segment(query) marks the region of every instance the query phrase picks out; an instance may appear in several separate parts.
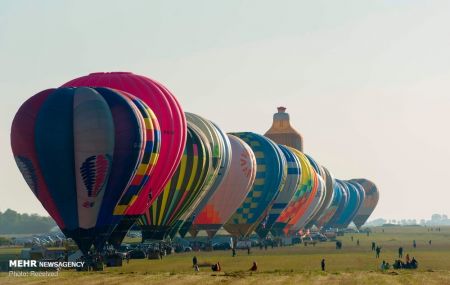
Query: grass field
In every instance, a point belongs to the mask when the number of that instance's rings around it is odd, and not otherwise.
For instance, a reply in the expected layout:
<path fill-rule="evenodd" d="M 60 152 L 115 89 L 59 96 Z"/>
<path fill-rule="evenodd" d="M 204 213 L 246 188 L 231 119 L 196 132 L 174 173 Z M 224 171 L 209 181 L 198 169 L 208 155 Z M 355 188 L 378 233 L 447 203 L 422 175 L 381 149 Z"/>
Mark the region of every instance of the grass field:
<path fill-rule="evenodd" d="M 391 284 L 450 284 L 450 228 L 442 227 L 440 232 L 428 232 L 425 227 L 385 227 L 382 233 L 383 228 L 373 228 L 374 232 L 368 237 L 364 234 L 349 234 L 339 238 L 343 243 L 342 250 L 336 250 L 333 242 L 318 243 L 315 247 L 299 245 L 265 250 L 254 248 L 249 256 L 246 251 L 238 251 L 238 255 L 233 258 L 230 251 L 201 252 L 177 254 L 166 257 L 162 260 L 132 260 L 120 268 L 107 268 L 101 273 L 65 271 L 60 272 L 58 277 L 9 277 L 7 273 L 0 273 L 0 284 L 78 284 L 82 285 L 99 284 L 189 284 L 214 284 L 219 282 L 225 284 Z M 388 270 L 383 272 L 378 269 L 383 259 L 392 264 L 397 255 L 398 246 L 403 246 L 405 256 L 407 252 L 419 261 L 419 270 Z M 222 264 L 222 272 L 215 274 L 207 267 L 200 268 L 201 272 L 195 273 L 192 268 L 192 258 L 196 254 L 199 263 L 214 263 L 218 261 Z M 382 246 L 381 258 L 377 260 L 370 247 L 373 240 Z M 252 273 L 248 271 L 253 261 L 258 262 L 258 273 Z M 320 271 L 320 262 L 323 257 L 326 261 L 326 272 Z M 417 248 L 411 247 L 414 239 L 417 243 Z M 360 239 L 360 246 L 356 245 L 356 239 Z M 0 254 L 9 254 L 0 250 Z M 432 244 L 427 244 L 430 239 Z"/>

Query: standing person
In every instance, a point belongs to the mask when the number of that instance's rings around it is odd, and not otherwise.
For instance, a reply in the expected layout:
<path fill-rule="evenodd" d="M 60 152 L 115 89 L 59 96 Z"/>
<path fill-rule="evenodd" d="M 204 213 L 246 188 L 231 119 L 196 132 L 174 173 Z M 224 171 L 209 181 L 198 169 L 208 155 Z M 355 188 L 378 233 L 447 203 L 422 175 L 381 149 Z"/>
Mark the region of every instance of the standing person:
<path fill-rule="evenodd" d="M 376 247 L 376 243 L 372 241 L 372 251 L 375 251 Z"/>
<path fill-rule="evenodd" d="M 322 259 L 321 262 L 321 267 L 322 271 L 325 271 L 325 259 Z"/>
<path fill-rule="evenodd" d="M 381 247 L 379 246 L 377 246 L 375 252 L 376 250 L 376 258 L 379 258 L 380 257 Z"/>
<path fill-rule="evenodd" d="M 399 247 L 398 252 L 398 256 L 399 258 L 403 258 L 403 248 L 401 247 Z"/>
<path fill-rule="evenodd" d="M 198 266 L 198 261 L 196 256 L 194 256 L 192 260 L 193 264 L 193 266 L 194 268 L 197 264 Z"/>
<path fill-rule="evenodd" d="M 431 245 L 431 240 L 429 240 L 429 245 Z"/>
<path fill-rule="evenodd" d="M 361 245 L 360 244 L 360 242 L 358 238 L 357 240 L 357 246 Z"/>
<path fill-rule="evenodd" d="M 233 246 L 232 251 L 232 257 L 235 257 L 236 255 L 236 250 Z"/>
<path fill-rule="evenodd" d="M 351 241 L 353 242 L 353 238 L 354 239 L 352 235 L 351 237 Z"/>
<path fill-rule="evenodd" d="M 250 255 L 250 246 L 247 246 L 248 255 Z"/>
<path fill-rule="evenodd" d="M 409 254 L 406 254 L 406 263 L 408 264 L 410 262 L 410 258 Z"/>

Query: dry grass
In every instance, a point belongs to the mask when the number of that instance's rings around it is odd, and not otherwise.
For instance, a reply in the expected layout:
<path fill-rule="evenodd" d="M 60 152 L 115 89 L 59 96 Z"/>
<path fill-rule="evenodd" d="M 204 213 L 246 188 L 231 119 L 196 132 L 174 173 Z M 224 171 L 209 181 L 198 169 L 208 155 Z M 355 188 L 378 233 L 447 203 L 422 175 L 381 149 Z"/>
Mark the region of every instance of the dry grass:
<path fill-rule="evenodd" d="M 8 277 L 6 272 L 0 275 L 0 284 L 78 284 L 83 285 L 106 284 L 110 285 L 119 284 L 217 284 L 300 284 L 450 284 L 450 228 L 442 228 L 441 232 L 429 232 L 423 228 L 385 228 L 384 234 L 378 227 L 375 233 L 368 237 L 362 234 L 353 234 L 354 242 L 350 240 L 351 233 L 339 238 L 343 241 L 343 250 L 336 250 L 333 243 L 322 243 L 315 246 L 298 246 L 264 250 L 254 249 L 249 257 L 245 251 L 238 251 L 238 256 L 233 258 L 230 251 L 202 252 L 178 254 L 166 257 L 162 260 L 132 260 L 120 268 L 108 268 L 102 273 L 82 273 L 70 271 L 61 271 L 58 277 Z M 383 258 L 391 264 L 396 257 L 398 246 L 403 246 L 408 253 L 419 261 L 420 270 L 403 270 L 382 272 L 377 269 Z M 208 268 L 202 268 L 200 273 L 193 272 L 191 265 L 193 255 L 196 255 L 200 263 L 220 261 L 223 271 L 219 274 L 215 274 Z M 372 239 L 382 246 L 381 259 L 376 259 L 370 248 Z M 258 261 L 259 273 L 248 272 L 253 260 Z M 326 258 L 327 272 L 319 271 L 321 258 Z M 415 239 L 418 245 L 417 249 L 412 248 L 412 239 Z M 360 246 L 356 245 L 356 239 L 360 239 Z M 432 246 L 427 244 L 431 238 Z"/>

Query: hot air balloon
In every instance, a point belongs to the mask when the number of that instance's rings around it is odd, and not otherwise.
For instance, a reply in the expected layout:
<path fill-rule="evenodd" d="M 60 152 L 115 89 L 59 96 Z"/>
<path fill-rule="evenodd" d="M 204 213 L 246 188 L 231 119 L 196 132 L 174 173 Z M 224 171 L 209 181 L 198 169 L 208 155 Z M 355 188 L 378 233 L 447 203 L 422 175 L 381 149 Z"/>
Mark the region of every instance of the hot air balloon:
<path fill-rule="evenodd" d="M 263 135 L 271 139 L 276 143 L 292 147 L 300 151 L 303 151 L 303 139 L 299 132 L 292 127 L 290 123 L 289 114 L 285 112 L 286 108 L 284 107 L 278 107 L 278 113 L 273 114 L 273 123 L 271 128 Z"/>
<path fill-rule="evenodd" d="M 345 188 L 347 192 L 348 196 L 348 201 L 344 209 L 336 221 L 335 220 L 334 226 L 338 228 L 346 228 L 351 221 L 353 217 L 358 209 L 359 203 L 359 195 L 358 190 L 350 183 L 345 182 L 347 181 L 342 181 L 342 183 L 346 186 Z"/>
<path fill-rule="evenodd" d="M 324 227 L 327 228 L 336 228 L 337 226 L 336 222 L 339 220 L 342 214 L 346 207 L 347 207 L 349 198 L 348 195 L 348 191 L 347 187 L 343 181 L 338 179 L 335 179 L 336 183 L 341 194 L 341 198 L 339 202 L 338 208 L 336 210 L 334 214 Z"/>
<path fill-rule="evenodd" d="M 257 134 L 249 132 L 231 134 L 238 137 L 248 144 L 255 154 L 257 167 L 256 179 L 252 187 L 244 201 L 223 227 L 232 235 L 238 237 L 247 237 L 262 221 L 267 215 L 273 203 L 283 186 L 285 181 L 287 169 L 286 161 L 279 147 L 269 139 Z"/>
<path fill-rule="evenodd" d="M 286 181 L 283 189 L 280 193 L 275 200 L 266 220 L 264 224 L 258 225 L 256 232 L 261 238 L 265 238 L 276 221 L 282 212 L 286 207 L 299 187 L 301 180 L 301 167 L 300 162 L 295 154 L 287 147 L 282 145 L 278 145 L 282 151 L 286 159 L 288 167 Z"/>
<path fill-rule="evenodd" d="M 311 226 L 316 225 L 316 227 L 320 228 L 318 221 L 319 219 L 323 214 L 331 205 L 333 199 L 334 191 L 334 178 L 330 172 L 324 167 L 320 167 L 323 171 L 324 176 L 321 177 L 324 178 L 325 182 L 325 191 L 324 200 L 321 205 L 317 212 L 311 219 L 311 221 L 304 227 L 308 228 L 313 227 Z"/>
<path fill-rule="evenodd" d="M 305 212 L 315 196 L 315 190 L 313 191 L 314 184 L 313 169 L 306 156 L 298 150 L 293 148 L 288 148 L 297 158 L 301 166 L 301 180 L 297 190 L 292 198 L 280 215 L 272 227 L 271 232 L 276 235 L 282 235 L 287 234 L 288 230 L 296 223 Z"/>
<path fill-rule="evenodd" d="M 204 207 L 195 218 L 190 230 L 191 234 L 195 236 L 198 231 L 202 230 L 206 230 L 209 238 L 212 238 L 221 227 L 231 216 L 242 203 L 253 185 L 256 175 L 256 159 L 254 154 L 250 147 L 242 140 L 232 135 L 228 134 L 227 136 L 230 142 L 232 158 L 229 170 L 225 175 L 223 181 Z"/>
<path fill-rule="evenodd" d="M 317 219 L 315 225 L 319 228 L 321 228 L 329 222 L 334 216 L 339 206 L 342 199 L 342 191 L 339 184 L 335 182 L 333 184 L 333 194 L 332 199 L 329 206 L 327 207 Z"/>
<path fill-rule="evenodd" d="M 142 240 L 162 240 L 168 237 L 170 232 L 176 224 L 177 221 L 192 201 L 199 193 L 207 181 L 207 177 L 212 168 L 212 154 L 208 140 L 198 128 L 189 122 L 188 127 L 187 140 L 183 156 L 181 162 L 172 178 L 166 186 L 163 192 L 144 214 L 138 219 L 137 224 L 140 225 L 142 232 Z"/>
<path fill-rule="evenodd" d="M 365 196 L 365 192 L 363 187 L 358 183 L 354 181 L 345 181 L 349 187 L 353 188 L 357 193 L 358 199 L 357 203 L 354 210 L 353 211 L 346 220 L 343 224 L 343 228 L 347 228 L 350 224 L 363 204 Z"/>
<path fill-rule="evenodd" d="M 45 90 L 33 96 L 20 107 L 13 121 L 11 132 L 11 145 L 16 162 L 26 181 L 43 206 L 54 219 L 65 235 L 73 239 L 85 255 L 97 237 L 107 236 L 114 208 L 122 194 L 127 191 L 142 161 L 146 143 L 153 144 L 146 137 L 144 120 L 135 103 L 131 100 L 132 96 L 120 91 L 104 88 L 61 88 Z M 100 238 L 96 243 L 97 249 L 101 250 L 105 238 Z"/>
<path fill-rule="evenodd" d="M 319 211 L 322 207 L 325 201 L 326 187 L 325 181 L 326 177 L 325 173 L 322 167 L 309 155 L 305 154 L 317 175 L 318 175 L 318 190 L 316 194 L 316 198 L 314 203 L 312 205 L 311 209 L 311 213 L 305 216 L 306 222 L 301 228 L 307 228 L 311 227 L 315 218 L 319 215 Z"/>
<path fill-rule="evenodd" d="M 195 217 L 203 208 L 220 185 L 230 166 L 231 152 L 230 142 L 224 132 L 213 123 L 206 119 L 198 115 L 191 113 L 186 113 L 187 120 L 201 129 L 207 137 L 210 142 L 210 145 L 213 153 L 212 157 L 213 161 L 212 165 L 213 171 L 208 179 L 207 183 L 200 194 L 196 198 L 192 205 L 183 215 L 178 222 L 179 227 L 177 229 L 181 236 L 185 236 L 189 229 Z M 176 235 L 176 231 L 172 232 L 172 236 Z"/>
<path fill-rule="evenodd" d="M 323 200 L 323 196 L 325 189 L 325 185 L 324 181 L 320 175 L 318 175 L 313 169 L 313 175 L 315 178 L 315 182 L 313 188 L 313 192 L 312 199 L 304 213 L 290 229 L 290 233 L 293 234 L 297 233 L 299 230 L 304 229 L 307 224 L 311 221 L 311 219 L 315 214 L 320 206 Z"/>
<path fill-rule="evenodd" d="M 115 213 L 121 219 L 120 223 L 111 236 L 110 242 L 116 246 L 118 246 L 128 230 L 134 223 L 139 216 L 143 214 L 163 190 L 165 186 L 176 170 L 182 156 L 186 140 L 186 121 L 183 110 L 174 96 L 161 83 L 143 76 L 127 72 L 112 72 L 110 73 L 93 73 L 67 82 L 62 86 L 102 86 L 124 91 L 134 95 L 139 98 L 149 106 L 154 112 L 160 123 L 161 133 L 161 146 L 159 152 L 159 159 L 154 167 L 153 174 L 153 178 L 146 183 L 144 187 L 136 197 L 130 200 L 128 205 L 120 205 L 116 208 Z"/>
<path fill-rule="evenodd" d="M 361 185 L 364 188 L 365 194 L 364 200 L 362 206 L 360 207 L 353 220 L 358 229 L 365 223 L 375 208 L 378 202 L 379 198 L 379 194 L 377 186 L 371 181 L 367 179 L 353 179 L 350 181 L 354 181 Z"/>

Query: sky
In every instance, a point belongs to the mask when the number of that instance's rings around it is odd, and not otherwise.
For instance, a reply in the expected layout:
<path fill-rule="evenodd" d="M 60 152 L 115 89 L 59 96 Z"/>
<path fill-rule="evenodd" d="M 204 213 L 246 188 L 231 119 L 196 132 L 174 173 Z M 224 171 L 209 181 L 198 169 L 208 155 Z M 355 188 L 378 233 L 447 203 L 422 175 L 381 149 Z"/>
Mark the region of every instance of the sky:
<path fill-rule="evenodd" d="M 327 1 L 209 1 L 44 1 L 0 0 L 0 212 L 10 208 L 20 212 L 47 214 L 29 189 L 15 164 L 10 145 L 10 128 L 15 113 L 25 100 L 41 90 L 58 86 L 71 79 L 97 71 L 129 71 L 156 79 L 168 87 L 180 101 L 184 110 L 201 115 L 215 122 L 225 131 L 249 131 L 264 133 L 270 126 L 277 106 L 285 106 L 293 124 L 304 136 L 305 150 L 340 179 L 364 177 L 374 181 L 380 189 L 380 200 L 371 218 L 430 218 L 433 213 L 449 214 L 450 193 L 445 180 L 450 177 L 450 133 L 448 125 L 450 116 L 450 1 L 381 0 Z"/>

